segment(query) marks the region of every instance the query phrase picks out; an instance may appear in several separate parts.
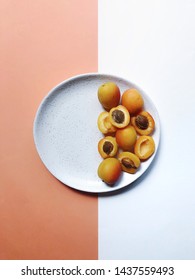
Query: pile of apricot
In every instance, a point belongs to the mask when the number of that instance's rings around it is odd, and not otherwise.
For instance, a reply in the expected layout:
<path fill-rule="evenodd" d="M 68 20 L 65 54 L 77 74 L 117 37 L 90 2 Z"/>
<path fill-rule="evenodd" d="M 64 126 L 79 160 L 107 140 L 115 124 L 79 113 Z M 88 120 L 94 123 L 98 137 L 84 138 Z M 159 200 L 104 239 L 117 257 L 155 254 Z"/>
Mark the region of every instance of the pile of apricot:
<path fill-rule="evenodd" d="M 155 128 L 155 122 L 151 114 L 144 109 L 144 100 L 140 92 L 134 88 L 128 89 L 121 94 L 119 87 L 114 82 L 108 82 L 101 85 L 98 89 L 98 99 L 104 110 L 100 114 L 97 121 L 98 129 L 102 132 L 103 136 L 98 145 L 98 151 L 102 158 L 103 159 L 98 168 L 98 175 L 106 184 L 111 185 L 118 181 L 123 171 L 132 174 L 136 173 L 142 162 L 151 157 L 155 150 L 155 143 L 152 136 Z"/>

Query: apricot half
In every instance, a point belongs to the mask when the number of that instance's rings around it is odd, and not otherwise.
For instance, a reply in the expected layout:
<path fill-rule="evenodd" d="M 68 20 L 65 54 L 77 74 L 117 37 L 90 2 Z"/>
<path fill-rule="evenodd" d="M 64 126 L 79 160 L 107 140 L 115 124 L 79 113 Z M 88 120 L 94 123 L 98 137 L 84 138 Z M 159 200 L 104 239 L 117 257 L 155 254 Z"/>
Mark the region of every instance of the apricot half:
<path fill-rule="evenodd" d="M 101 158 L 114 157 L 117 153 L 118 149 L 118 145 L 116 141 L 115 137 L 109 136 L 107 136 L 105 137 L 98 142 L 98 150 L 100 154 L 103 157 Z"/>
<path fill-rule="evenodd" d="M 137 138 L 137 135 L 134 127 L 130 125 L 127 126 L 127 127 L 120 129 L 117 130 L 115 135 L 117 144 L 121 148 L 125 151 L 131 151 L 133 148 Z"/>
<path fill-rule="evenodd" d="M 123 152 L 119 154 L 118 158 L 121 163 L 122 169 L 124 171 L 132 174 L 136 173 L 136 172 L 140 165 L 140 160 L 134 153 L 128 152 Z"/>
<path fill-rule="evenodd" d="M 131 115 L 138 113 L 141 109 L 142 111 L 143 104 L 144 106 L 144 101 L 140 93 L 137 89 L 133 88 L 125 91 L 122 95 L 121 104 L 126 107 L 130 114 L 133 114 Z"/>
<path fill-rule="evenodd" d="M 146 111 L 141 111 L 137 116 L 133 116 L 131 119 L 131 122 L 137 132 L 141 135 L 147 135 L 151 134 L 154 130 L 155 124 L 155 122 L 152 116 Z"/>
<path fill-rule="evenodd" d="M 105 158 L 100 164 L 98 168 L 98 176 L 106 183 L 110 185 L 113 185 L 119 178 L 121 174 L 122 170 L 121 165 L 119 160 L 115 158 Z"/>
<path fill-rule="evenodd" d="M 114 83 L 112 82 L 108 82 L 103 84 L 98 88 L 98 97 L 99 101 L 106 110 L 110 110 L 111 108 L 115 107 L 119 104 L 120 100 L 120 90 L 118 86 Z"/>
<path fill-rule="evenodd" d="M 98 118 L 98 121 L 97 122 L 99 130 L 104 134 L 111 134 L 115 132 L 116 131 L 116 127 L 112 125 L 110 121 L 109 114 L 108 112 L 104 112 L 100 113 L 100 114 Z"/>
<path fill-rule="evenodd" d="M 134 150 L 135 154 L 139 157 L 140 160 L 145 160 L 147 159 L 154 153 L 155 149 L 155 143 L 152 137 L 150 136 L 143 135 L 138 138 L 135 144 Z"/>
<path fill-rule="evenodd" d="M 118 128 L 122 128 L 127 126 L 129 124 L 130 120 L 130 115 L 128 111 L 124 106 L 120 105 L 119 106 L 112 108 L 109 113 L 110 123 L 111 121 L 112 125 Z"/>

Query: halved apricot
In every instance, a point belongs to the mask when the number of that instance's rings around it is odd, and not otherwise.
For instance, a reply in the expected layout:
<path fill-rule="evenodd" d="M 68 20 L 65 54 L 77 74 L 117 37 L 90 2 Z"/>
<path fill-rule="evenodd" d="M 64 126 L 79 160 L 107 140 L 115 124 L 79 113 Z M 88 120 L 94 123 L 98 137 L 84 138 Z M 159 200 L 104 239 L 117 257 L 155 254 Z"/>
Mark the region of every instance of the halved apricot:
<path fill-rule="evenodd" d="M 112 125 L 110 121 L 109 114 L 108 112 L 104 112 L 100 113 L 100 114 L 98 118 L 98 121 L 97 122 L 99 130 L 104 134 L 111 134 L 115 132 L 116 131 L 116 127 Z"/>
<path fill-rule="evenodd" d="M 118 145 L 116 141 L 115 137 L 109 136 L 107 136 L 105 137 L 98 142 L 98 150 L 100 154 L 103 157 L 101 158 L 114 157 L 117 153 L 118 149 Z"/>
<path fill-rule="evenodd" d="M 131 122 L 134 127 L 139 134 L 142 135 L 150 135 L 154 130 L 155 126 L 155 122 L 152 116 L 149 112 L 145 111 L 141 111 L 137 116 L 133 116 L 131 119 Z"/>
<path fill-rule="evenodd" d="M 115 158 L 105 158 L 100 164 L 98 168 L 98 176 L 106 183 L 110 185 L 113 185 L 119 178 L 121 174 L 122 170 L 121 165 L 119 160 Z"/>
<path fill-rule="evenodd" d="M 120 90 L 118 86 L 115 83 L 111 82 L 107 82 L 103 84 L 98 88 L 98 98 L 103 107 L 107 110 L 109 110 L 114 107 L 118 105 L 120 100 Z"/>
<path fill-rule="evenodd" d="M 120 148 L 121 148 L 125 151 L 132 151 L 137 138 L 137 135 L 134 127 L 130 125 L 127 126 L 127 127 L 120 129 L 117 130 L 115 135 L 117 144 L 118 144 Z"/>
<path fill-rule="evenodd" d="M 123 152 L 119 154 L 118 158 L 121 163 L 122 169 L 124 171 L 132 174 L 136 173 L 136 172 L 138 169 L 140 165 L 140 160 L 134 153 L 128 152 Z"/>
<path fill-rule="evenodd" d="M 121 102 L 122 105 L 126 107 L 130 114 L 133 114 L 131 115 L 138 113 L 142 108 L 144 104 L 144 100 L 143 100 L 142 96 L 138 90 L 134 88 L 126 90 L 122 95 Z"/>
<path fill-rule="evenodd" d="M 112 108 L 109 113 L 110 123 L 111 121 L 112 125 L 118 128 L 122 128 L 127 126 L 129 124 L 130 120 L 130 115 L 128 111 L 124 106 L 120 105 L 119 106 Z"/>
<path fill-rule="evenodd" d="M 155 143 L 152 137 L 150 136 L 143 135 L 138 138 L 135 144 L 134 150 L 135 154 L 139 157 L 140 160 L 145 160 L 147 159 L 154 153 L 155 149 Z"/>

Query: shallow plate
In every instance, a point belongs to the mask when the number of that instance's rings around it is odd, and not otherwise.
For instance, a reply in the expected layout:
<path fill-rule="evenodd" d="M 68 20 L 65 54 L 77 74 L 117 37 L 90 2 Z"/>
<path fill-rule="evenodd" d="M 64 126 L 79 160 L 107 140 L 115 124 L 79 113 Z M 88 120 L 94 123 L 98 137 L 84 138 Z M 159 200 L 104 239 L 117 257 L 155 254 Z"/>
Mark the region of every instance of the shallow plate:
<path fill-rule="evenodd" d="M 41 159 L 47 168 L 58 180 L 71 187 L 78 190 L 96 193 L 110 192 L 124 187 L 130 184 L 143 174 L 149 166 L 154 158 L 158 147 L 160 136 L 160 126 L 158 114 L 154 105 L 148 96 L 139 88 L 134 84 L 124 79 L 115 76 L 94 73 L 76 76 L 61 83 L 51 90 L 42 102 L 37 112 L 34 124 L 34 137 L 36 148 Z M 136 174 L 123 173 L 119 181 L 112 187 L 105 184 L 97 175 L 97 168 L 102 160 L 97 150 L 97 146 L 98 142 L 103 136 L 97 127 L 97 120 L 98 116 L 103 109 L 98 100 L 97 95 L 97 90 L 100 85 L 109 81 L 113 81 L 119 86 L 121 93 L 126 89 L 134 87 L 140 91 L 144 99 L 145 109 L 151 113 L 155 120 L 156 128 L 153 136 L 156 146 L 156 150 L 152 157 L 142 164 Z"/>

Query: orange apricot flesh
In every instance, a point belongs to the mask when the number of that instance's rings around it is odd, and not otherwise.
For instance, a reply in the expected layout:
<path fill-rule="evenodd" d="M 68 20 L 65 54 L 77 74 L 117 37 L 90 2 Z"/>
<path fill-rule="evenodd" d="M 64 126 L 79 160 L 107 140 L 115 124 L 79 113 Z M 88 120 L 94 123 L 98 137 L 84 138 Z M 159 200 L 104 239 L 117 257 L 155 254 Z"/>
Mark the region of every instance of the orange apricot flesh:
<path fill-rule="evenodd" d="M 99 116 L 97 121 L 98 129 L 104 134 L 111 134 L 115 132 L 116 131 L 116 127 L 114 127 L 110 121 L 109 114 L 108 112 L 101 112 Z"/>
<path fill-rule="evenodd" d="M 155 150 L 155 143 L 152 137 L 147 135 L 148 136 L 144 135 L 138 138 L 135 144 L 134 150 L 135 154 L 139 157 L 140 160 L 145 160 L 152 156 Z"/>

